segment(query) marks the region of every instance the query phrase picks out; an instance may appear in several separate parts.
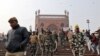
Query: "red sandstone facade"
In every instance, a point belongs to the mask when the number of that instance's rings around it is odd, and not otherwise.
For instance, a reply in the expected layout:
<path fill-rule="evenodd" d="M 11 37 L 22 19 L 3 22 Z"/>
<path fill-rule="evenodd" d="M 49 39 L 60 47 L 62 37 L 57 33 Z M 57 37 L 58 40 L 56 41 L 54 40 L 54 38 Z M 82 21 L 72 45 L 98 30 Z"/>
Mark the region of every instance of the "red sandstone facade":
<path fill-rule="evenodd" d="M 35 24 L 35 29 L 41 29 L 41 28 L 45 29 L 49 29 L 51 31 L 55 30 L 58 31 L 58 30 L 63 28 L 64 27 L 69 27 L 69 17 L 68 12 L 66 12 L 66 10 L 64 15 L 48 15 L 40 14 L 40 11 L 36 11 L 36 17 L 35 21 L 36 19 Z"/>

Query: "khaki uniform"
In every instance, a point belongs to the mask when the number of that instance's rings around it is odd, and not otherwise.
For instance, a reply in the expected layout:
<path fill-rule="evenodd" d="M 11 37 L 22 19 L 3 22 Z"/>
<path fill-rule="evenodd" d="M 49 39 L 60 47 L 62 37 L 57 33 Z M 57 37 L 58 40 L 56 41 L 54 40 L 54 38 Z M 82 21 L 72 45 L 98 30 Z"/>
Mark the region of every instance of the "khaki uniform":
<path fill-rule="evenodd" d="M 30 41 L 33 45 L 33 43 L 37 43 L 38 41 L 38 36 L 36 35 L 33 36 L 32 34 L 30 37 Z"/>
<path fill-rule="evenodd" d="M 31 35 L 30 38 L 30 42 L 31 42 L 30 46 L 30 50 L 31 56 L 35 56 L 36 54 L 38 42 L 38 36 L 36 35 Z"/>

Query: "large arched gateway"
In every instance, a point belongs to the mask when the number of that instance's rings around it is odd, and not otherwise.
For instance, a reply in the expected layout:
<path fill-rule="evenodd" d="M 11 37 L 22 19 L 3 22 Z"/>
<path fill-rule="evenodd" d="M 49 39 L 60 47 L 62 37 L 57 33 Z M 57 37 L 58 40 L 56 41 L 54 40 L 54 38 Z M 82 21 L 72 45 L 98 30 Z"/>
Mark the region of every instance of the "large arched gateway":
<path fill-rule="evenodd" d="M 52 31 L 53 30 L 59 31 L 58 30 L 63 28 L 64 27 L 69 27 L 69 13 L 65 11 L 65 14 L 59 15 L 57 15 L 53 14 L 55 15 L 51 14 L 53 15 L 47 14 L 40 14 L 40 10 L 38 11 L 36 11 L 36 20 L 35 18 L 36 21 L 35 22 L 36 26 L 35 24 L 35 29 L 41 29 L 39 28 L 47 29 L 47 28 Z"/>

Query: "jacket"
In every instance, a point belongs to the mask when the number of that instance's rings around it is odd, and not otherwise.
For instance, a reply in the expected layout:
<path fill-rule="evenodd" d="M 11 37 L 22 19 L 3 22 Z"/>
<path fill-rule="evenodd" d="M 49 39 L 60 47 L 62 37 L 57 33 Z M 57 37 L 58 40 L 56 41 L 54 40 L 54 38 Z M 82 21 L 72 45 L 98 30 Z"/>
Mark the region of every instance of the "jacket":
<path fill-rule="evenodd" d="M 5 48 L 6 48 L 8 52 L 15 52 L 24 51 L 29 39 L 29 34 L 26 28 L 24 27 L 20 27 L 20 26 L 15 29 L 12 29 L 8 31 L 6 43 L 5 41 Z"/>

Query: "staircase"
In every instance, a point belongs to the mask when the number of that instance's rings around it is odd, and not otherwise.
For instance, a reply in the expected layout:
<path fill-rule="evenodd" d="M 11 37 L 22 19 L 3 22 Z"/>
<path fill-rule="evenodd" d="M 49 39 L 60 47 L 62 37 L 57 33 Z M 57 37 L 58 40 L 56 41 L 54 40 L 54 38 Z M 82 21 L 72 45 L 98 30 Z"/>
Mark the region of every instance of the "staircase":
<path fill-rule="evenodd" d="M 5 56 L 5 51 L 6 53 L 4 46 L 4 42 L 2 41 L 0 41 L 0 56 Z"/>
<path fill-rule="evenodd" d="M 57 52 L 54 53 L 54 56 L 73 56 L 71 51 L 69 47 L 69 45 L 68 45 L 64 48 L 63 48 L 60 46 L 58 46 Z M 0 56 L 5 56 L 5 51 L 4 44 L 1 40 L 0 42 Z M 92 51 L 88 51 L 88 49 L 86 49 L 85 54 L 84 56 L 100 56 L 100 55 L 95 54 L 97 53 L 92 53 Z M 27 56 L 31 56 L 29 54 L 29 52 Z M 27 50 L 27 52 L 28 52 L 28 51 Z"/>

